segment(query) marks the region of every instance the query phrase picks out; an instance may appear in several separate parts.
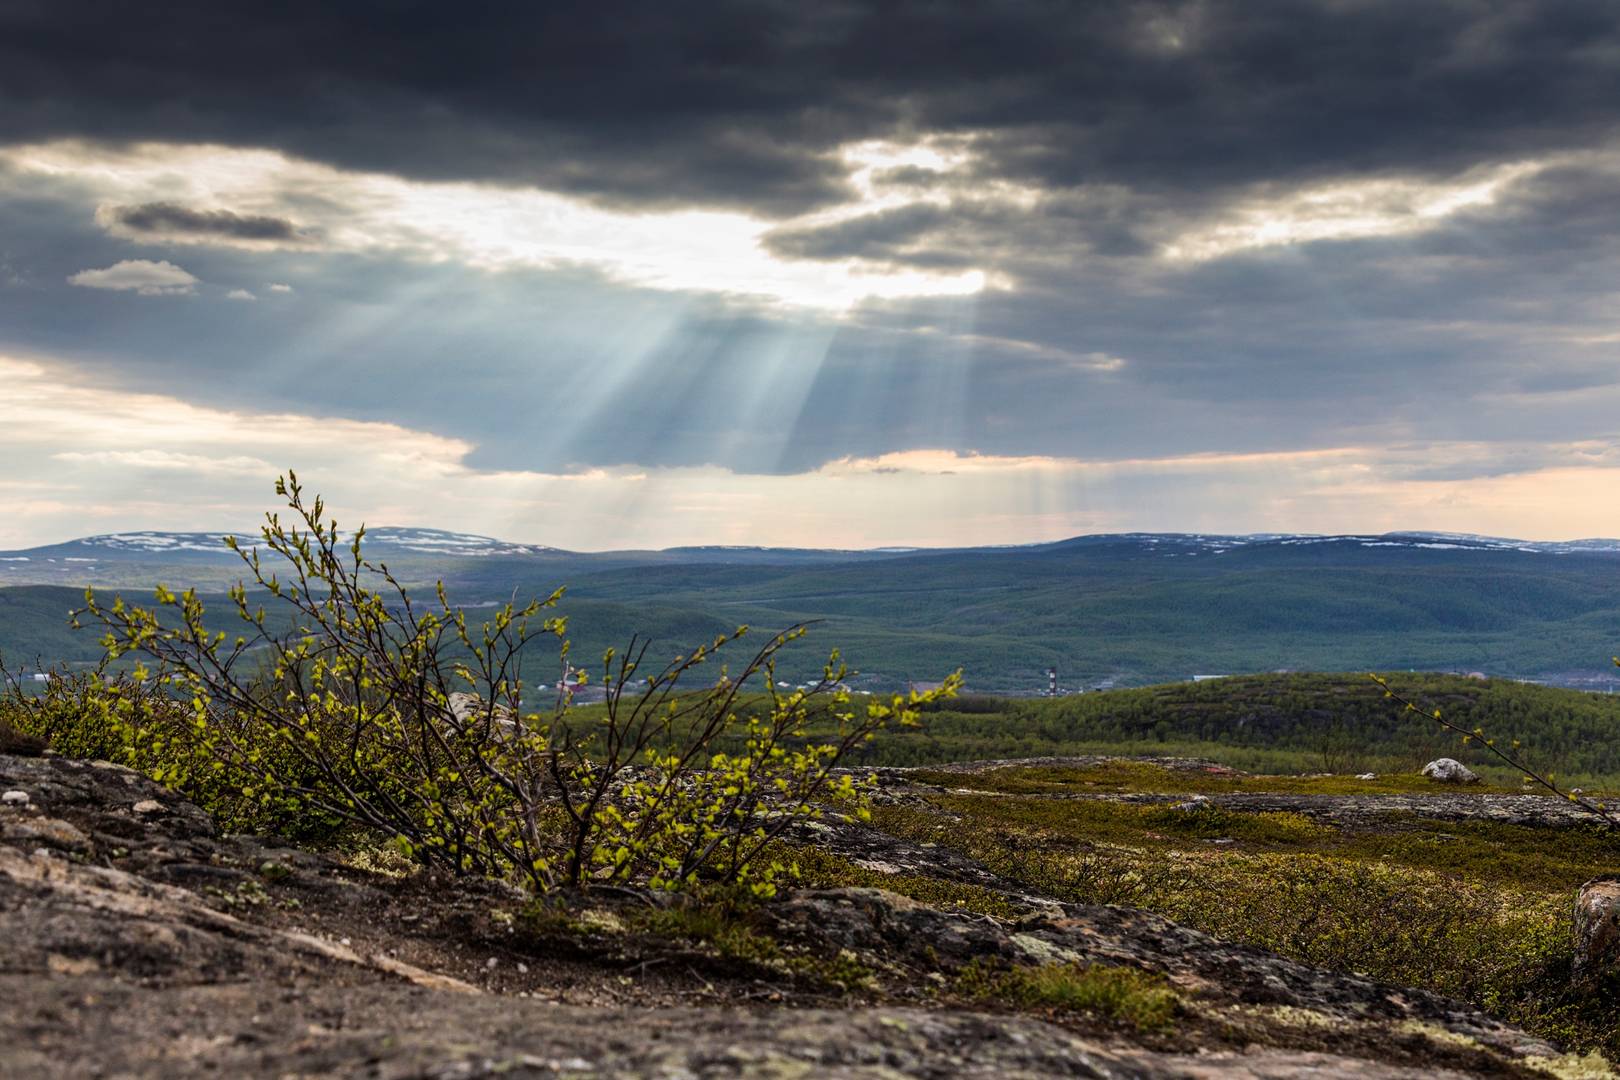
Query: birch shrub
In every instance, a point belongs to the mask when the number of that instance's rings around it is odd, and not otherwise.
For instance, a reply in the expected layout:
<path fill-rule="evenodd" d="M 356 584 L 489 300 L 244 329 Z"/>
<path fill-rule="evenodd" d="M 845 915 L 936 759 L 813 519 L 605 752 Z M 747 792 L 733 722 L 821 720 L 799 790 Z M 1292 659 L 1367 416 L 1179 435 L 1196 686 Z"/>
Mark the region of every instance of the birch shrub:
<path fill-rule="evenodd" d="M 196 593 L 157 588 L 153 607 L 134 606 L 89 592 L 76 620 L 101 627 L 109 661 L 130 656 L 138 661 L 132 680 L 104 684 L 124 737 L 158 777 L 183 790 L 228 781 L 272 818 L 309 817 L 366 829 L 427 866 L 515 880 L 537 891 L 596 882 L 683 889 L 710 881 L 769 896 L 783 867 L 763 856 L 796 821 L 819 816 L 830 801 L 865 817 L 865 785 L 838 768 L 848 753 L 886 728 L 916 725 L 918 707 L 955 692 L 955 675 L 938 690 L 853 703 L 836 652 L 815 685 L 783 693 L 774 675 L 778 654 L 807 631 L 796 625 L 743 652 L 744 626 L 656 667 L 643 639 L 601 658 L 606 708 L 581 713 L 571 705 L 566 621 L 556 610 L 562 591 L 521 606 L 508 603 L 479 625 L 450 603 L 441 582 L 426 604 L 363 552 L 364 528 L 345 543 L 319 496 L 307 501 L 295 474 L 276 481 L 290 515 L 268 514 L 257 543 L 226 542 L 242 559 L 251 581 L 230 590 L 237 634 L 217 630 Z M 178 706 L 156 711 L 132 703 L 154 685 Z M 834 719 L 831 735 L 808 736 L 811 711 Z M 688 689 L 705 667 L 719 672 L 700 689 Z M 723 661 L 742 652 L 735 672 Z"/>

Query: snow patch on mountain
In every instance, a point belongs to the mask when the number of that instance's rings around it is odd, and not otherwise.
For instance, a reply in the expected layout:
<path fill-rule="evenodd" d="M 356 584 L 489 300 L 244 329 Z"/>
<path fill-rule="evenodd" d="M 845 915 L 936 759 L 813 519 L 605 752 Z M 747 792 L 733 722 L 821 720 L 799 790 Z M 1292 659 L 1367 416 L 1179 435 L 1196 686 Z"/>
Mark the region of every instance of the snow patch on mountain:
<path fill-rule="evenodd" d="M 471 557 L 534 555 L 555 552 L 559 549 L 542 545 L 512 543 L 480 535 L 419 528 L 382 527 L 366 531 L 366 542 L 391 546 L 419 553 Z"/>
<path fill-rule="evenodd" d="M 534 555 L 558 550 L 540 545 L 512 543 L 481 535 L 420 528 L 382 527 L 366 531 L 363 547 L 368 551 L 385 548 L 435 555 L 469 557 L 485 557 L 499 555 Z M 96 535 L 76 541 L 79 546 L 158 555 L 182 552 L 198 552 L 234 557 L 223 541 L 224 534 L 143 531 Z M 238 533 L 231 534 L 245 551 L 262 543 L 261 536 Z"/>

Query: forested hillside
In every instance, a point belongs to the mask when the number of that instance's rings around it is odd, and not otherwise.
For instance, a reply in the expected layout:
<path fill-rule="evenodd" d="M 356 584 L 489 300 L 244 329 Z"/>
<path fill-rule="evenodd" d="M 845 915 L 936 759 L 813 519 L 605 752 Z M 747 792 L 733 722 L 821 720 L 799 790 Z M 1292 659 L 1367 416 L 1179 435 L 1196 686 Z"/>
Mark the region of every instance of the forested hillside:
<path fill-rule="evenodd" d="M 936 679 L 959 667 L 973 689 L 1029 695 L 1044 690 L 1051 667 L 1066 690 L 1141 685 L 1207 675 L 1274 671 L 1417 670 L 1465 672 L 1603 686 L 1620 636 L 1620 557 L 1601 545 L 1529 545 L 1416 537 L 1234 538 L 1167 536 L 1094 537 L 1028 548 L 869 553 L 710 549 L 582 554 L 491 542 L 486 554 L 467 555 L 468 537 L 392 531 L 371 552 L 425 596 L 438 578 L 471 616 L 511 597 L 544 596 L 562 584 L 579 663 L 638 633 L 655 639 L 654 655 L 670 656 L 743 622 L 765 631 L 816 620 L 813 638 L 784 660 L 783 676 L 797 682 L 815 674 L 828 649 L 837 646 L 874 689 Z M 83 540 L 0 565 L 12 581 L 33 573 L 65 587 L 0 589 L 0 645 L 7 653 L 83 662 L 95 656 L 94 641 L 65 634 L 65 616 L 86 582 L 144 599 L 155 581 L 217 593 L 242 574 L 235 557 L 206 554 L 207 539 L 178 534 L 157 547 L 107 549 Z M 105 552 L 93 564 L 68 550 Z"/>

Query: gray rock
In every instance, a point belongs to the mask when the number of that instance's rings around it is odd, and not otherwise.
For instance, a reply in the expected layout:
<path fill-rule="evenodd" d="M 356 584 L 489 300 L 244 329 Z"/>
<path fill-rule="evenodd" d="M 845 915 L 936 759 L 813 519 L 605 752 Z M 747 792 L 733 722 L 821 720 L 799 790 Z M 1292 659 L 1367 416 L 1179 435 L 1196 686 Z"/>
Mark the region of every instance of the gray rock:
<path fill-rule="evenodd" d="M 1028 898 L 970 859 L 831 816 L 811 831 L 828 851 L 1002 892 L 1019 915 L 999 918 L 938 909 L 877 890 L 793 890 L 752 916 L 751 931 L 769 935 L 787 956 L 856 962 L 888 989 L 838 1008 L 767 965 L 738 974 L 680 940 L 641 941 L 603 933 L 603 961 L 591 961 L 589 938 L 572 933 L 577 956 L 461 924 L 464 915 L 517 901 L 493 885 L 370 878 L 322 857 L 219 832 L 197 807 L 137 775 L 67 760 L 0 756 L 0 790 L 26 787 L 52 816 L 11 813 L 0 817 L 0 939 L 8 945 L 0 992 L 0 1076 L 216 1077 L 222 1075 L 345 1075 L 435 1077 L 600 1075 L 639 1078 L 834 1077 L 1282 1077 L 1519 1075 L 1555 1052 L 1544 1042 L 1450 1000 L 1315 968 L 1214 939 L 1149 913 Z M 1162 976 L 1188 1003 L 1181 1031 L 1152 1039 L 948 1001 L 906 989 L 972 965 L 1051 963 L 1123 965 Z M 675 998 L 629 1008 L 629 974 L 703 968 L 736 999 L 700 1007 Z M 567 963 L 567 979 L 601 977 L 595 998 L 561 1004 L 527 997 L 533 965 Z M 604 891 L 580 902 L 639 906 L 651 898 Z M 468 894 L 466 907 L 439 907 L 438 892 Z M 144 816 L 131 803 L 150 799 L 164 811 Z M 431 918 L 413 921 L 428 895 Z"/>
<path fill-rule="evenodd" d="M 31 800 L 27 792 L 20 790 L 6 790 L 0 797 L 0 803 L 10 806 L 27 806 Z"/>
<path fill-rule="evenodd" d="M 487 717 L 503 727 L 509 727 L 514 723 L 513 712 L 508 705 L 497 703 L 492 706 L 478 695 L 465 692 L 452 692 L 447 699 L 449 712 L 458 724 L 469 724 Z"/>
<path fill-rule="evenodd" d="M 1480 777 L 1461 763 L 1452 758 L 1439 758 L 1422 767 L 1421 774 L 1438 782 L 1454 784 L 1469 784 L 1478 782 Z"/>
<path fill-rule="evenodd" d="M 1577 895 L 1574 914 L 1574 971 L 1579 976 L 1593 976 L 1620 969 L 1620 878 L 1598 878 L 1584 884 Z"/>

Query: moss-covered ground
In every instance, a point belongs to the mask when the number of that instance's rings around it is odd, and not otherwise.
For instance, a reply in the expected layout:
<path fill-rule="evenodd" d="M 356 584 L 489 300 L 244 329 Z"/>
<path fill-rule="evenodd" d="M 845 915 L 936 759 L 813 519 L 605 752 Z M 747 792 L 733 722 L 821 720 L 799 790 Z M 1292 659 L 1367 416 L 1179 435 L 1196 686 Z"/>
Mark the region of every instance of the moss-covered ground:
<path fill-rule="evenodd" d="M 1148 804 L 1053 795 L 1141 792 L 1176 793 L 1394 794 L 1434 787 L 1405 778 L 1361 782 L 1338 777 L 1245 777 L 1116 761 L 1082 768 L 1012 767 L 978 773 L 913 773 L 918 782 L 950 785 L 946 792 L 919 788 L 921 799 L 876 809 L 874 823 L 886 832 L 955 849 L 1024 887 L 1072 902 L 1121 904 L 1151 910 L 1226 939 L 1246 942 L 1308 963 L 1429 989 L 1465 1000 L 1569 1046 L 1620 1055 L 1620 981 L 1584 986 L 1570 979 L 1571 913 L 1575 891 L 1584 880 L 1620 869 L 1620 838 L 1595 826 L 1532 826 L 1391 814 L 1352 829 L 1299 813 Z"/>

